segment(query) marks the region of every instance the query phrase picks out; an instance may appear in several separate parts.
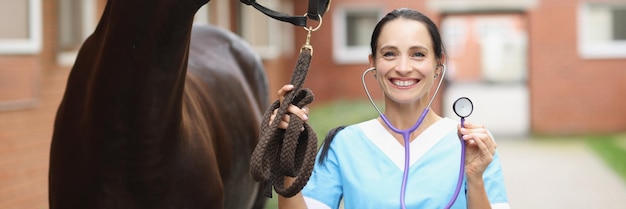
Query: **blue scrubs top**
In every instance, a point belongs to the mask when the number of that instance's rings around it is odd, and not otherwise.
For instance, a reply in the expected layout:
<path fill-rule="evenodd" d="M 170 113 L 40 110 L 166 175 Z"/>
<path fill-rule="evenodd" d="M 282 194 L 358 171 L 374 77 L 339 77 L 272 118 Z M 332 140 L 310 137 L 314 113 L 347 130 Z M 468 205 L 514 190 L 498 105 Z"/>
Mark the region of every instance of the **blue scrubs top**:
<path fill-rule="evenodd" d="M 344 200 L 344 207 L 348 209 L 355 208 L 361 209 L 400 208 L 400 196 L 404 167 L 404 148 L 375 118 L 361 123 L 349 126 L 338 133 L 330 145 L 326 161 L 321 165 L 316 162 L 311 178 L 302 192 L 309 208 L 339 208 L 340 200 Z M 457 122 L 451 119 L 444 118 L 429 127 L 410 143 L 410 164 L 408 181 L 406 191 L 405 204 L 407 208 L 443 208 L 450 200 L 455 190 L 457 183 L 460 163 L 461 147 L 457 134 Z M 483 175 L 486 191 L 493 208 L 509 208 L 498 152 L 486 170 Z M 464 181 L 460 192 L 452 208 L 466 208 L 467 202 Z"/>

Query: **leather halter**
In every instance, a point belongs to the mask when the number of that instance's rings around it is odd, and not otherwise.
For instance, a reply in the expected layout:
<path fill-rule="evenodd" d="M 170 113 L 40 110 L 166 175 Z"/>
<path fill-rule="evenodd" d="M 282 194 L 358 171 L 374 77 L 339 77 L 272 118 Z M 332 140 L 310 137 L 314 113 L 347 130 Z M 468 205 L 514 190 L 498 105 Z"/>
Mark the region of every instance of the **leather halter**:
<path fill-rule="evenodd" d="M 319 21 L 322 16 L 329 10 L 330 6 L 331 0 L 309 0 L 309 4 L 307 13 L 302 16 L 293 16 L 289 15 L 270 9 L 259 4 L 254 0 L 239 0 L 244 4 L 252 6 L 261 12 L 268 16 L 281 21 L 290 23 L 297 26 L 307 27 L 307 19 L 311 19 Z"/>

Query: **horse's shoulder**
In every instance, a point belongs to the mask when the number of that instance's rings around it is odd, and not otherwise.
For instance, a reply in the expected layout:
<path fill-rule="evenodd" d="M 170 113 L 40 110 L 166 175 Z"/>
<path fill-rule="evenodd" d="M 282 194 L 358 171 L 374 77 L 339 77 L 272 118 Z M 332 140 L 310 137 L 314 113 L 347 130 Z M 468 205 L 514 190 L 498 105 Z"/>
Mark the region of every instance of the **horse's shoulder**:
<path fill-rule="evenodd" d="M 252 48 L 247 41 L 238 35 L 230 31 L 223 28 L 211 25 L 205 24 L 197 24 L 192 27 L 191 40 L 191 48 L 200 47 L 220 45 L 229 45 L 231 51 L 233 50 L 242 53 L 242 52 L 247 54 L 247 56 L 257 57 L 258 55 L 254 52 Z"/>
<path fill-rule="evenodd" d="M 233 79 L 232 75 L 235 75 L 235 79 L 243 79 L 241 82 L 250 88 L 258 103 L 263 107 L 268 103 L 268 81 L 265 73 L 265 69 L 260 56 L 250 45 L 247 41 L 238 35 L 226 29 L 211 25 L 203 24 L 197 24 L 192 27 L 190 46 L 189 72 L 205 77 L 209 72 L 214 78 L 220 74 L 223 76 L 229 75 L 228 79 Z"/>

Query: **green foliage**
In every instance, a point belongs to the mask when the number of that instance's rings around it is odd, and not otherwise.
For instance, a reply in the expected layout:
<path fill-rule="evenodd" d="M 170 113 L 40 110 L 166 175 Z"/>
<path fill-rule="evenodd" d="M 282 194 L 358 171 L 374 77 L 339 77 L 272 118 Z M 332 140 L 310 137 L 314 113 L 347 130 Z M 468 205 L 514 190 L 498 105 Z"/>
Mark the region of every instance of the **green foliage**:
<path fill-rule="evenodd" d="M 265 205 L 264 209 L 277 209 L 278 207 L 277 199 L 278 197 L 276 192 L 274 191 L 273 190 L 273 194 L 271 199 L 268 199 Z"/>
<path fill-rule="evenodd" d="M 378 116 L 377 112 L 368 101 L 356 101 L 340 100 L 335 102 L 318 105 L 310 108 L 309 123 L 315 131 L 318 137 L 318 141 L 321 143 L 330 129 L 340 126 L 353 124 L 374 118 Z"/>
<path fill-rule="evenodd" d="M 622 135 L 622 136 L 617 135 L 609 136 L 591 136 L 587 138 L 587 142 L 606 163 L 617 172 L 620 177 L 626 182 L 626 136 Z"/>

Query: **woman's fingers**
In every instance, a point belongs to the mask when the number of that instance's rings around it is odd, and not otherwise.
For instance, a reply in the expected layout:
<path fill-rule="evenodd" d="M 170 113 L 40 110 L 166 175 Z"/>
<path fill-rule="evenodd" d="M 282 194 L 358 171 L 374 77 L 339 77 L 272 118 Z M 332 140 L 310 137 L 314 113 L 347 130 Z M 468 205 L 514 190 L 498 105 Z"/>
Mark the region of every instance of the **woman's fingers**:
<path fill-rule="evenodd" d="M 298 108 L 298 107 L 294 105 L 290 105 L 287 110 L 289 112 L 296 115 L 302 119 L 302 120 L 307 121 L 308 119 L 308 108 L 304 107 L 302 108 Z M 284 98 L 284 95 L 288 92 L 292 90 L 293 90 L 294 86 L 290 84 L 286 84 L 288 85 L 284 85 L 281 89 L 278 90 L 278 94 L 280 98 L 281 101 L 281 103 Z"/>
<path fill-rule="evenodd" d="M 294 85 L 289 84 L 285 85 L 277 91 L 279 98 L 280 96 L 280 98 L 281 103 L 284 98 L 284 95 L 288 92 L 294 89 L 296 87 L 292 86 Z"/>
<path fill-rule="evenodd" d="M 309 109 L 306 107 L 300 108 L 294 105 L 289 105 L 288 109 L 287 107 L 287 112 L 289 113 L 297 116 L 304 121 L 308 121 L 308 119 Z M 277 93 L 279 97 L 281 102 L 283 101 L 284 97 L 287 93 L 295 88 L 293 85 L 289 84 L 283 86 L 279 89 Z M 290 116 L 289 114 L 285 114 L 281 119 L 278 125 L 278 128 L 285 129 L 287 128 L 289 124 Z M 276 111 L 275 109 L 270 117 L 270 123 L 275 120 L 273 119 L 275 118 L 277 113 L 277 108 Z M 304 127 L 302 127 L 302 130 L 304 130 Z"/>
<path fill-rule="evenodd" d="M 279 122 L 277 126 L 278 128 L 285 129 L 287 128 L 289 124 L 290 116 L 287 114 L 286 114 L 277 122 Z M 270 117 L 270 126 L 274 121 L 277 113 L 277 109 L 275 109 Z"/>
<path fill-rule="evenodd" d="M 486 131 L 486 129 L 484 125 L 480 124 L 471 123 L 467 121 L 464 121 L 463 126 L 463 128 L 467 129 L 471 129 L 476 130 Z"/>
<path fill-rule="evenodd" d="M 486 153 L 490 153 L 488 154 L 493 155 L 495 152 L 496 145 L 494 141 L 490 138 L 488 134 L 474 133 L 466 135 L 462 136 L 464 140 L 468 141 L 469 144 L 476 144 L 481 152 Z"/>
<path fill-rule="evenodd" d="M 287 109 L 288 113 L 295 115 L 305 122 L 308 121 L 308 114 L 309 110 L 308 107 L 298 108 L 298 107 L 294 105 L 290 105 Z M 290 119 L 290 114 L 285 114 L 281 119 L 279 122 L 278 127 L 279 128 L 283 129 L 287 129 Z M 274 120 L 278 111 L 278 109 L 275 109 L 270 117 L 270 125 Z"/>
<path fill-rule="evenodd" d="M 307 121 L 308 119 L 308 110 L 305 111 L 304 108 L 300 108 L 294 105 L 290 105 L 288 108 L 288 112 L 292 113 L 292 114 L 296 115 L 301 119 L 304 121 Z"/>
<path fill-rule="evenodd" d="M 491 135 L 484 125 L 470 123 L 465 121 L 462 128 L 460 124 L 458 126 L 458 132 L 459 136 L 466 144 L 466 171 L 468 175 L 482 175 L 487 166 L 491 163 L 495 154 L 496 146 L 497 146 Z"/>
<path fill-rule="evenodd" d="M 487 152 L 491 154 L 495 153 L 496 146 L 495 142 L 483 124 L 475 124 L 465 121 L 462 129 L 459 124 L 459 132 L 462 137 L 462 139 L 468 142 L 468 144 L 472 145 L 476 144 L 482 152 Z"/>

